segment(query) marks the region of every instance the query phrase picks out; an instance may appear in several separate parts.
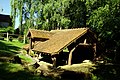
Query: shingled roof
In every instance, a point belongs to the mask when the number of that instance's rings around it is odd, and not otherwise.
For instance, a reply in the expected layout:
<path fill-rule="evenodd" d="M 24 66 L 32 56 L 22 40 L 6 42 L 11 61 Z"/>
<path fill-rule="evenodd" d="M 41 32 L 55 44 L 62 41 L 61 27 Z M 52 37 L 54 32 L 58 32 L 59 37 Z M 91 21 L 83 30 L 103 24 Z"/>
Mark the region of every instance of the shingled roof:
<path fill-rule="evenodd" d="M 86 33 L 88 33 L 86 32 L 90 29 L 86 28 L 79 28 L 77 29 L 69 29 L 58 31 L 57 32 L 55 31 L 56 32 L 53 36 L 52 35 L 50 39 L 44 42 L 40 43 L 33 48 L 34 51 L 42 52 L 43 53 L 47 53 L 52 55 L 56 54 L 60 54 L 58 53 L 64 49 L 64 48 L 68 46 L 73 42 L 77 40 L 79 38 Z"/>
<path fill-rule="evenodd" d="M 33 29 L 29 29 L 28 34 L 27 32 L 27 37 L 36 38 L 40 38 L 49 39 L 54 33 L 49 31 L 37 30 Z"/>

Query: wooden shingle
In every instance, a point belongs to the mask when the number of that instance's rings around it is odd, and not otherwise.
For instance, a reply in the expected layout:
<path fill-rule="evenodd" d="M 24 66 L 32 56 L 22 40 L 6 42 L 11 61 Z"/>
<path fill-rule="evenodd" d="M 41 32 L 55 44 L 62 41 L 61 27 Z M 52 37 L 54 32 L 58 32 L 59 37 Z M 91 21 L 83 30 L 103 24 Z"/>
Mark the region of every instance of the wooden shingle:
<path fill-rule="evenodd" d="M 90 29 L 86 28 L 80 28 L 76 29 L 69 29 L 58 31 L 60 30 L 56 31 L 52 31 L 55 32 L 57 32 L 52 36 L 50 36 L 52 37 L 48 40 L 42 43 L 40 43 L 33 48 L 34 51 L 42 52 L 43 53 L 47 53 L 52 55 L 56 54 L 60 54 L 58 53 L 64 49 L 64 48 L 68 46 L 82 36 L 86 33 L 88 33 L 86 32 Z"/>
<path fill-rule="evenodd" d="M 39 38 L 48 39 L 55 33 L 53 33 L 49 31 L 37 30 L 33 29 L 29 29 L 28 34 L 27 32 L 27 37 L 34 38 Z"/>

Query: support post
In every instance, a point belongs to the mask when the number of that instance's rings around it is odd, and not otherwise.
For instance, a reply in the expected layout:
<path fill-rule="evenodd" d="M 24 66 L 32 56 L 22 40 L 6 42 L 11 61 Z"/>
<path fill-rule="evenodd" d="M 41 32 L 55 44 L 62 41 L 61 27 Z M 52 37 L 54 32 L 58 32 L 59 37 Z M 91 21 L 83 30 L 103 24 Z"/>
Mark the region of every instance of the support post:
<path fill-rule="evenodd" d="M 30 38 L 29 43 L 30 45 L 29 44 L 29 49 L 32 49 L 32 39 Z"/>
<path fill-rule="evenodd" d="M 72 54 L 76 47 L 75 47 L 70 51 L 68 61 L 68 65 L 71 65 L 72 63 Z"/>
<path fill-rule="evenodd" d="M 93 44 L 94 54 L 94 60 L 96 57 L 96 43 Z"/>
<path fill-rule="evenodd" d="M 29 55 L 30 55 L 32 47 L 32 39 L 30 37 L 29 42 Z"/>
<path fill-rule="evenodd" d="M 7 31 L 7 41 L 9 41 L 9 35 Z"/>
<path fill-rule="evenodd" d="M 56 57 L 54 57 L 56 56 L 52 57 L 53 64 L 53 68 L 56 68 Z"/>
<path fill-rule="evenodd" d="M 24 37 L 24 42 L 23 42 L 25 45 L 25 34 Z"/>
<path fill-rule="evenodd" d="M 87 39 L 85 39 L 84 42 L 85 45 L 87 40 Z"/>

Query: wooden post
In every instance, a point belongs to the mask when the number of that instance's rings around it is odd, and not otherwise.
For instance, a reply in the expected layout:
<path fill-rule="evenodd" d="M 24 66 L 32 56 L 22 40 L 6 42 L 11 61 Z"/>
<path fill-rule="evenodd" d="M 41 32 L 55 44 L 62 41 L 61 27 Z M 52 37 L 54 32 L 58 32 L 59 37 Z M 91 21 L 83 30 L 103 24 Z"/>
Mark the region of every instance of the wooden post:
<path fill-rule="evenodd" d="M 93 44 L 94 54 L 94 59 L 96 56 L 96 43 Z"/>
<path fill-rule="evenodd" d="M 53 68 L 56 68 L 56 57 L 54 57 L 56 56 L 52 57 L 53 64 Z"/>
<path fill-rule="evenodd" d="M 29 44 L 29 49 L 32 49 L 32 39 L 30 37 L 29 42 L 30 46 Z"/>
<path fill-rule="evenodd" d="M 24 37 L 24 42 L 23 42 L 25 45 L 25 34 Z"/>
<path fill-rule="evenodd" d="M 76 47 L 75 47 L 70 51 L 68 61 L 68 65 L 71 65 L 72 63 L 72 54 Z"/>
<path fill-rule="evenodd" d="M 85 39 L 83 44 L 86 44 L 87 39 Z"/>
<path fill-rule="evenodd" d="M 29 55 L 30 55 L 32 47 L 32 39 L 30 37 L 29 42 Z"/>
<path fill-rule="evenodd" d="M 7 31 L 7 41 L 9 41 L 9 35 Z"/>

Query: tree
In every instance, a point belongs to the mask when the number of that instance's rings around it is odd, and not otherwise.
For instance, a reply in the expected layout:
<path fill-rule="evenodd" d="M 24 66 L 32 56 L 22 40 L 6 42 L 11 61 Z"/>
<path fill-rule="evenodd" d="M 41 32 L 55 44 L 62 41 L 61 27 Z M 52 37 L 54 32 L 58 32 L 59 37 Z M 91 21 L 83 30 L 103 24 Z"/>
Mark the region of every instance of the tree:
<path fill-rule="evenodd" d="M 44 29 L 48 30 L 60 28 L 72 28 L 72 26 L 80 27 L 81 26 L 85 26 L 86 24 L 86 19 L 84 21 L 84 18 L 86 18 L 85 12 L 86 12 L 85 5 L 83 1 L 77 0 L 78 1 L 74 0 L 44 0 L 45 1 L 41 0 L 42 1 L 36 0 L 11 0 L 11 6 L 12 10 L 11 15 L 13 19 L 13 22 L 15 22 L 16 16 L 18 16 L 19 15 L 21 28 L 20 28 L 22 32 L 23 30 L 22 31 L 23 27 L 22 29 L 23 26 L 25 30 L 26 29 L 31 28 Z M 25 28 L 22 24 L 24 20 L 25 23 L 24 24 L 26 25 Z M 75 7 L 72 7 L 73 6 Z"/>
<path fill-rule="evenodd" d="M 23 25 L 22 27 L 23 19 L 23 14 L 24 6 L 23 8 L 24 4 L 23 5 L 24 1 L 25 0 L 11 0 L 11 14 L 13 25 L 15 28 L 15 23 L 16 17 L 19 17 L 20 28 L 19 26 L 20 30 L 20 34 L 23 34 Z"/>
<path fill-rule="evenodd" d="M 101 42 L 103 42 L 106 48 L 108 48 L 114 51 L 119 49 L 117 49 L 120 45 L 119 35 L 120 31 L 119 25 L 120 25 L 119 20 L 120 22 L 120 0 L 11 0 L 11 5 L 12 9 L 11 15 L 13 19 L 13 23 L 14 22 L 17 15 L 21 16 L 20 17 L 21 29 L 23 29 L 24 29 L 24 33 L 26 33 L 28 28 L 42 29 L 49 30 L 54 29 L 69 28 L 73 28 L 78 27 L 76 28 L 83 27 L 88 27 L 96 33 Z M 23 22 L 25 22 L 24 25 L 23 24 L 22 26 Z M 113 45 L 108 45 L 110 43 Z"/>
<path fill-rule="evenodd" d="M 120 44 L 120 40 L 118 39 L 120 36 L 119 37 L 120 29 L 119 27 L 120 23 L 119 24 L 120 16 L 120 1 L 118 0 L 95 0 L 91 2 L 86 2 L 86 4 L 88 12 L 89 17 L 87 21 L 87 26 L 88 24 L 93 31 L 98 33 L 98 36 L 101 40 L 101 42 L 104 42 L 105 47 L 107 51 L 108 53 L 109 51 L 109 55 L 110 53 L 112 58 L 113 57 L 115 56 L 115 58 L 117 54 L 115 54 L 119 52 L 117 48 L 119 48 Z M 113 56 L 112 54 L 114 54 L 114 56 Z"/>

